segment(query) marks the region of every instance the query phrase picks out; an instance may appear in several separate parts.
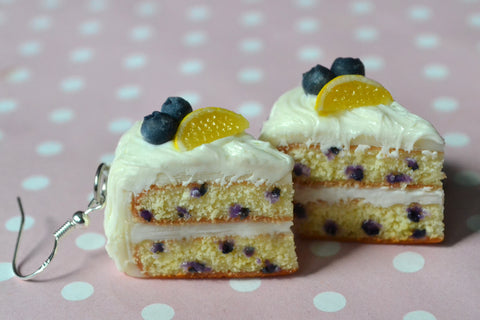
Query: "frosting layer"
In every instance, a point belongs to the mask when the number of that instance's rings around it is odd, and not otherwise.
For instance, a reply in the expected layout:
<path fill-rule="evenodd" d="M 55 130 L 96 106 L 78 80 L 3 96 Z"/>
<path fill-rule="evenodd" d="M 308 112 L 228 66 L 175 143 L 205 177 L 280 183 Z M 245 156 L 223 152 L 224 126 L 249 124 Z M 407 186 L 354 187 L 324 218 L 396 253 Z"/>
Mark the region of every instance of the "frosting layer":
<path fill-rule="evenodd" d="M 314 107 L 316 99 L 316 95 L 306 95 L 301 86 L 284 93 L 274 105 L 268 120 L 264 123 L 260 139 L 268 141 L 277 146 L 286 146 L 293 143 L 305 143 L 309 145 L 320 144 L 323 148 L 327 149 L 333 146 L 337 147 L 348 148 L 352 145 L 365 145 L 381 147 L 386 153 L 391 149 L 402 149 L 408 151 L 425 149 L 442 152 L 444 148 L 444 141 L 433 126 L 427 121 L 417 115 L 413 114 L 396 102 L 389 105 L 381 105 L 356 108 L 333 115 L 319 117 Z"/>

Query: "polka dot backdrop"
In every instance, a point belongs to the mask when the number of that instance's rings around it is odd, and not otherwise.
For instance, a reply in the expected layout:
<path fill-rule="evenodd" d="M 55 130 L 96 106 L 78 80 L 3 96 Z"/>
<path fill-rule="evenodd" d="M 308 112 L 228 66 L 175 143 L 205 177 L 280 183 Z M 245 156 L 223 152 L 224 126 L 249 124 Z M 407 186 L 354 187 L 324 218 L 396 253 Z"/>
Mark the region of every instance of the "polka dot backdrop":
<path fill-rule="evenodd" d="M 161 319 L 223 318 L 336 319 L 478 319 L 480 244 L 480 181 L 478 107 L 480 94 L 475 85 L 480 66 L 480 0 L 450 0 L 439 6 L 432 0 L 400 1 L 359 0 L 339 1 L 302 0 L 276 1 L 259 0 L 221 1 L 186 1 L 36 0 L 32 1 L 0 0 L 0 214 L 0 290 L 3 294 L 0 304 L 4 318 L 128 318 Z M 106 240 L 102 228 L 102 212 L 92 214 L 89 230 L 75 230 L 62 241 L 53 264 L 34 282 L 23 282 L 14 278 L 10 263 L 20 221 L 15 196 L 21 196 L 27 216 L 19 260 L 24 273 L 37 268 L 52 248 L 52 232 L 77 210 L 84 209 L 91 194 L 94 171 L 99 161 L 111 161 L 118 137 L 138 119 L 158 108 L 168 96 L 182 95 L 196 108 L 207 106 L 225 107 L 243 114 L 251 123 L 249 132 L 257 136 L 273 102 L 284 92 L 300 83 L 302 73 L 318 63 L 329 66 L 336 56 L 359 56 L 365 63 L 367 75 L 382 83 L 402 105 L 431 121 L 446 140 L 446 242 L 432 246 L 374 245 L 297 240 L 300 272 L 287 278 L 218 280 L 138 280 L 119 273 L 103 248 Z"/>

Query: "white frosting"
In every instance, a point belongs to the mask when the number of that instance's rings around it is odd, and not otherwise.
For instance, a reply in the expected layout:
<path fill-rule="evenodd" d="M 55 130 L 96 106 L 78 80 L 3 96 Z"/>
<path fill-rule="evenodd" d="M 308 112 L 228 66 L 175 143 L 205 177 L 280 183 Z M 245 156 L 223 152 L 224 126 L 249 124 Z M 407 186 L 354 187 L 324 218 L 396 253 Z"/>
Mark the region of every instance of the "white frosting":
<path fill-rule="evenodd" d="M 279 181 L 291 181 L 291 172 L 293 168 L 293 160 L 288 156 L 276 150 L 267 142 L 256 140 L 246 133 L 217 140 L 211 143 L 202 145 L 192 150 L 182 152 L 175 149 L 172 141 L 159 145 L 153 145 L 143 140 L 140 132 L 141 122 L 139 121 L 128 131 L 121 138 L 117 147 L 114 160 L 110 169 L 108 181 L 108 192 L 104 224 L 105 231 L 108 241 L 106 247 L 108 253 L 114 260 L 119 270 L 125 271 L 129 274 L 137 274 L 130 249 L 133 236 L 137 237 L 137 231 L 132 236 L 132 228 L 135 224 L 130 211 L 132 196 L 155 184 L 162 185 L 172 184 L 177 185 L 186 185 L 192 182 L 203 182 L 207 181 L 222 184 L 226 184 L 234 182 L 246 182 L 258 185 L 265 183 L 273 184 Z M 166 232 L 167 237 L 172 232 L 167 229 L 157 229 Z M 183 226 L 186 230 L 192 226 Z M 267 232 L 272 231 L 263 229 Z"/>
<path fill-rule="evenodd" d="M 305 94 L 302 87 L 298 87 L 283 94 L 273 106 L 269 119 L 264 124 L 261 134 L 260 139 L 269 141 L 276 146 L 286 146 L 293 143 L 304 143 L 308 145 L 320 144 L 323 148 L 327 149 L 333 146 L 337 147 L 348 148 L 352 145 L 365 145 L 381 147 L 386 154 L 389 149 L 403 149 L 407 151 L 424 149 L 442 152 L 444 148 L 444 141 L 432 125 L 427 121 L 418 116 L 411 113 L 395 101 L 390 105 L 383 105 L 355 108 L 348 111 L 326 116 L 319 116 L 315 109 L 316 96 Z"/>
<path fill-rule="evenodd" d="M 442 189 L 433 190 L 427 187 L 426 188 L 406 190 L 384 187 L 378 188 L 322 187 L 314 188 L 303 185 L 296 185 L 294 199 L 301 203 L 306 203 L 314 201 L 324 201 L 330 203 L 337 203 L 341 201 L 347 201 L 357 199 L 364 203 L 369 203 L 375 206 L 384 208 L 399 204 L 408 205 L 412 203 L 419 203 L 425 205 L 432 204 L 443 205 L 444 193 Z"/>
<path fill-rule="evenodd" d="M 293 224 L 292 220 L 287 222 L 277 223 L 256 222 L 222 223 L 211 224 L 207 223 L 186 225 L 173 225 L 157 226 L 145 224 L 135 224 L 132 229 L 131 234 L 131 239 L 132 243 L 139 243 L 145 240 L 151 240 L 155 241 L 166 240 L 180 240 L 185 238 L 206 237 L 216 236 L 219 237 L 230 236 L 253 237 L 262 234 L 288 233 Z"/>

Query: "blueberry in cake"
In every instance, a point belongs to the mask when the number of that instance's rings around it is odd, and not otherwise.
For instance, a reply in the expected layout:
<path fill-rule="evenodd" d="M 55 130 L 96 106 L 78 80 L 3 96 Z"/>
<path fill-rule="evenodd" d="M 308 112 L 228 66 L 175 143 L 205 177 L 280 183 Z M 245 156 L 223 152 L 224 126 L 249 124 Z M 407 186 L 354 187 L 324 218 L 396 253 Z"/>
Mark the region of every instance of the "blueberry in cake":
<path fill-rule="evenodd" d="M 293 157 L 295 164 L 293 168 L 295 212 L 295 231 L 306 237 L 389 243 L 417 243 L 440 242 L 444 237 L 443 210 L 444 195 L 442 181 L 445 177 L 443 171 L 443 159 L 444 141 L 430 123 L 402 107 L 380 83 L 365 77 L 364 64 L 357 58 L 337 58 L 329 69 L 318 65 L 303 75 L 302 85 L 283 94 L 274 104 L 269 119 L 264 124 L 260 139 L 270 142 L 280 150 Z"/>
<path fill-rule="evenodd" d="M 136 123 L 120 139 L 109 174 L 107 206 L 105 212 L 105 230 L 108 240 L 106 248 L 120 270 L 132 276 L 155 278 L 253 277 L 290 274 L 298 269 L 291 226 L 293 222 L 293 190 L 291 172 L 293 168 L 292 159 L 264 142 L 255 139 L 244 131 L 249 125 L 247 120 L 240 115 L 225 109 L 209 107 L 193 111 L 189 103 L 180 97 L 169 97 L 160 111 L 156 111 Z"/>

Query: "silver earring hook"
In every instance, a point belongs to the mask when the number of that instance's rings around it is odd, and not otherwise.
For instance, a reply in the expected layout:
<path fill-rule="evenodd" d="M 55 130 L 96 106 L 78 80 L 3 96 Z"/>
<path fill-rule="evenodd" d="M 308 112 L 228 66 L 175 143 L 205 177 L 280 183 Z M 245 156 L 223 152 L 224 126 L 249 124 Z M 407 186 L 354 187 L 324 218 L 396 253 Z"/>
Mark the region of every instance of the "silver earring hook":
<path fill-rule="evenodd" d="M 20 197 L 17 197 L 17 199 L 21 215 L 21 221 L 15 247 L 14 255 L 12 261 L 12 267 L 13 271 L 17 277 L 24 280 L 28 280 L 33 278 L 40 273 L 45 270 L 55 256 L 57 249 L 59 240 L 70 230 L 80 225 L 88 226 L 89 219 L 88 216 L 92 211 L 99 210 L 103 208 L 105 204 L 107 193 L 107 185 L 109 166 L 103 163 L 101 163 L 97 169 L 95 177 L 93 198 L 90 202 L 87 209 L 84 211 L 78 211 L 73 214 L 72 220 L 67 220 L 53 235 L 55 239 L 54 245 L 50 255 L 38 269 L 31 273 L 26 275 L 21 274 L 17 267 L 16 261 L 19 244 L 25 220 L 25 216 Z"/>

